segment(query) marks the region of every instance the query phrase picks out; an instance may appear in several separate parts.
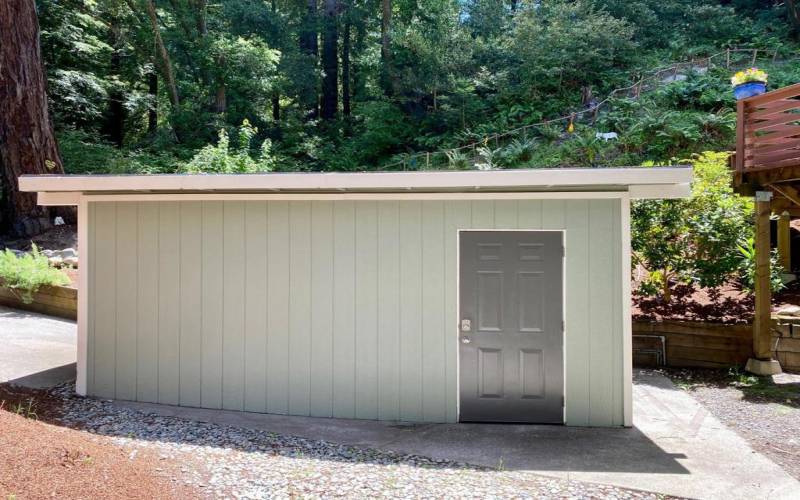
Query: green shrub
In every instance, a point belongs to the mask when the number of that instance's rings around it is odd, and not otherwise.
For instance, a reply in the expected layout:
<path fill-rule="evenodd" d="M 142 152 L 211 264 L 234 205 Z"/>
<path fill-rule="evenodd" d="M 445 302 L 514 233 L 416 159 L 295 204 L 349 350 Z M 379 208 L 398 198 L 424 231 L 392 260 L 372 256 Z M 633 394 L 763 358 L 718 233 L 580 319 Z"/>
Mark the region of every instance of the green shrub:
<path fill-rule="evenodd" d="M 755 274 L 756 266 L 754 237 L 749 237 L 741 240 L 738 246 L 740 257 L 739 269 L 740 277 L 739 281 L 743 289 L 751 293 L 755 291 Z M 779 257 L 776 249 L 773 249 L 770 257 L 770 285 L 772 292 L 780 292 L 785 286 L 782 277 L 784 270 L 779 262 Z"/>
<path fill-rule="evenodd" d="M 727 165 L 728 153 L 707 152 L 693 158 L 694 178 L 691 198 L 684 200 L 657 200 L 636 202 L 632 207 L 632 245 L 635 263 L 642 264 L 650 273 L 638 291 L 649 296 L 660 292 L 667 302 L 670 298 L 671 283 L 692 283 L 698 286 L 713 288 L 740 277 L 741 263 L 740 240 L 752 234 L 752 201 L 734 194 L 731 187 L 731 173 Z"/>
<path fill-rule="evenodd" d="M 27 304 L 32 302 L 34 293 L 38 291 L 41 286 L 59 286 L 68 284 L 70 281 L 66 274 L 59 270 L 50 266 L 47 257 L 41 254 L 35 244 L 31 252 L 20 256 L 8 249 L 0 254 L 0 282 L 19 296 L 22 301 Z"/>
<path fill-rule="evenodd" d="M 258 130 L 245 119 L 238 129 L 236 147 L 231 147 L 227 132 L 222 128 L 219 132 L 219 139 L 216 145 L 208 145 L 202 148 L 182 170 L 188 173 L 212 173 L 216 174 L 268 172 L 274 169 L 275 161 L 272 152 L 272 145 L 270 139 L 265 139 L 262 143 L 259 151 L 255 154 L 251 153 L 252 142 Z"/>

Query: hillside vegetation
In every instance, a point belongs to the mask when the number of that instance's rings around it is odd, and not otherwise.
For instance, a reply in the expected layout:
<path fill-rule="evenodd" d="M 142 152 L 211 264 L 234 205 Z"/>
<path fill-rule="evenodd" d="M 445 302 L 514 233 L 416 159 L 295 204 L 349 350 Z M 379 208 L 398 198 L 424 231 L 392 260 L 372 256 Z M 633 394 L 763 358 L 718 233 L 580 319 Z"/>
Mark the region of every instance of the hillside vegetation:
<path fill-rule="evenodd" d="M 50 100 L 66 169 L 69 173 L 215 171 L 416 169 L 427 165 L 413 153 L 446 150 L 477 141 L 469 155 L 454 152 L 447 157 L 445 168 L 510 168 L 573 165 L 592 166 L 674 162 L 695 152 L 730 149 L 734 120 L 728 68 L 719 64 L 700 74 L 686 73 L 687 79 L 643 91 L 641 97 L 615 97 L 591 120 L 559 121 L 499 144 L 481 140 L 496 133 L 587 109 L 617 88 L 628 86 L 649 71 L 676 61 L 697 60 L 735 46 L 759 49 L 758 65 L 769 71 L 771 88 L 800 80 L 798 65 L 787 63 L 797 54 L 796 29 L 787 10 L 794 2 L 658 0 L 555 0 L 551 1 L 493 0 L 342 0 L 274 1 L 232 0 L 210 3 L 205 0 L 39 0 L 43 52 L 47 66 Z M 595 139 L 596 132 L 617 132 L 620 139 L 606 142 Z"/>

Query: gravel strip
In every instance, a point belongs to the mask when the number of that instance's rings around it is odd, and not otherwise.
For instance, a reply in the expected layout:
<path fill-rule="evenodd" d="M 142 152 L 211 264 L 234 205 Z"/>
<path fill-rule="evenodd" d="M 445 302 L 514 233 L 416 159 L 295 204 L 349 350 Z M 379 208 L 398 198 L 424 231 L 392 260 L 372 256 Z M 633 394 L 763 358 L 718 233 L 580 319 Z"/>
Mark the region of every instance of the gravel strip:
<path fill-rule="evenodd" d="M 347 446 L 266 432 L 155 415 L 118 407 L 109 401 L 73 396 L 74 386 L 68 385 L 54 389 L 53 394 L 63 400 L 63 423 L 97 434 L 110 436 L 133 453 L 142 448 L 152 449 L 165 464 L 180 463 L 181 476 L 173 479 L 199 489 L 209 498 L 436 498 L 548 498 L 660 499 L 666 496 L 609 486 L 550 478 L 526 472 L 509 471 L 472 466 L 468 464 Z"/>

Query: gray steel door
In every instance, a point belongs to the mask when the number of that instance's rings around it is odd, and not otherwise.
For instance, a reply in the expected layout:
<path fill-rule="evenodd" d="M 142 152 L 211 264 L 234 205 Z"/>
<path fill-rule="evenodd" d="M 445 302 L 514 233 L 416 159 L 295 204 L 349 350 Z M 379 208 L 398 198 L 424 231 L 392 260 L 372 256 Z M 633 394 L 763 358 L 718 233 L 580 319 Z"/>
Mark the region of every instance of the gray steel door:
<path fill-rule="evenodd" d="M 563 236 L 561 231 L 462 231 L 460 235 L 460 313 L 459 335 L 460 355 L 460 421 L 563 423 Z"/>

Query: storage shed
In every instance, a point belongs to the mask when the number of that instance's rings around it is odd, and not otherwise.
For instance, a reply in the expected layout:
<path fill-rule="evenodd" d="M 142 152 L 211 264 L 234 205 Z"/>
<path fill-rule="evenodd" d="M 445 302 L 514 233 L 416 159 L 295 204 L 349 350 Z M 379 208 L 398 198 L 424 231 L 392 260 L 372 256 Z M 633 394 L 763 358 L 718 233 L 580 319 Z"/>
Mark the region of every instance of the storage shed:
<path fill-rule="evenodd" d="M 631 426 L 630 199 L 687 197 L 692 169 L 677 167 L 380 173 L 279 173 L 244 175 L 84 176 L 21 177 L 21 190 L 38 192 L 41 205 L 77 205 L 80 259 L 77 392 L 93 396 L 187 406 L 309 416 L 430 422 L 476 421 L 558 423 L 581 426 Z"/>

